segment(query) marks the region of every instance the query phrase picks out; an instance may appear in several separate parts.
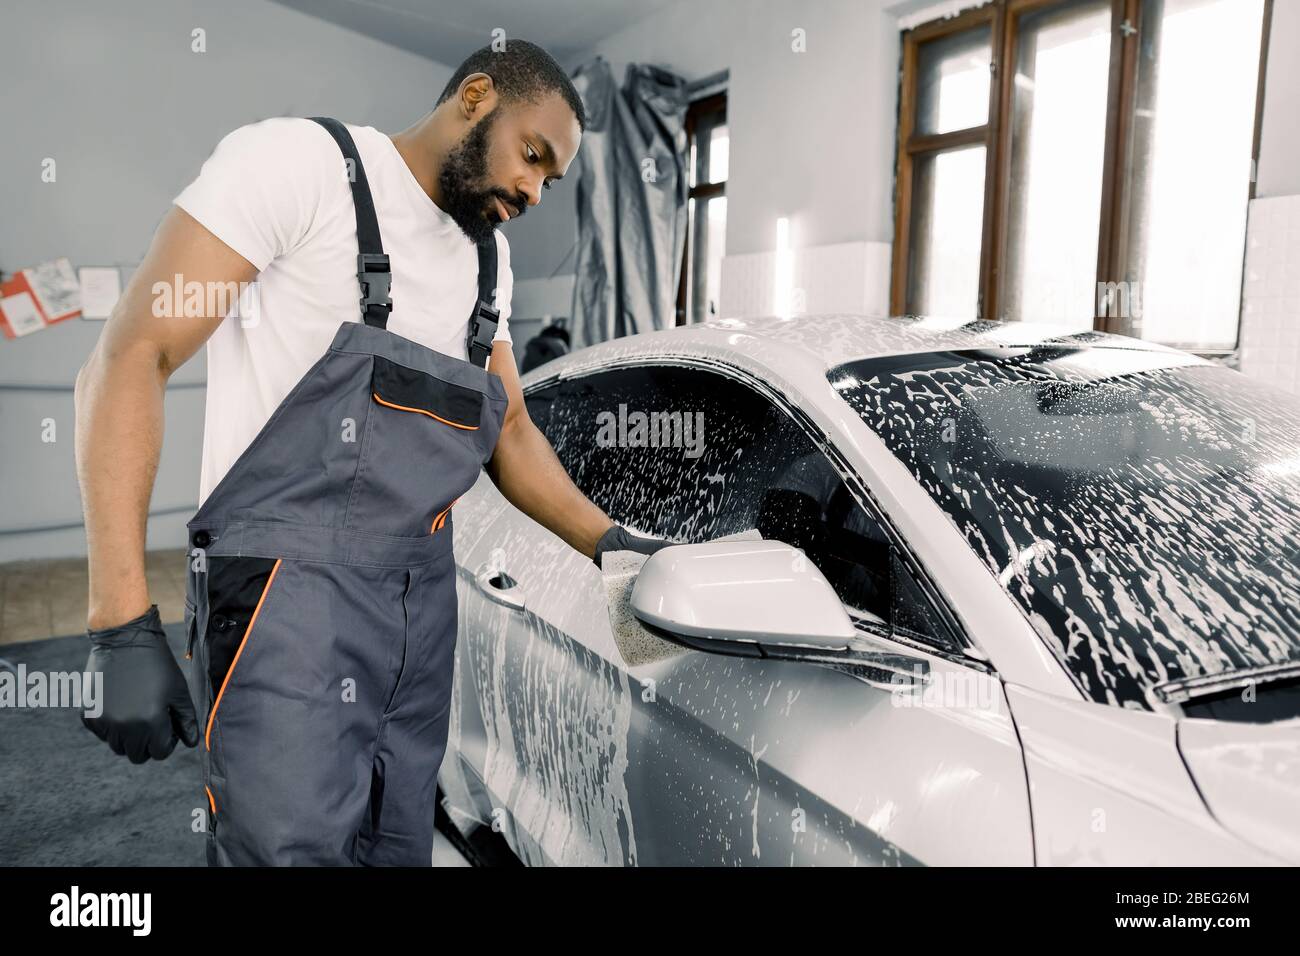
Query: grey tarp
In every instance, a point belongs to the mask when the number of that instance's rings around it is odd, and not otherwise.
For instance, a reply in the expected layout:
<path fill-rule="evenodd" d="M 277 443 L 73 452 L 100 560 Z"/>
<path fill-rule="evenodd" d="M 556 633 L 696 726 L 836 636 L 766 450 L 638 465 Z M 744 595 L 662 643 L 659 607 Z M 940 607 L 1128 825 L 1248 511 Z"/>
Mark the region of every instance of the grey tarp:
<path fill-rule="evenodd" d="M 589 119 L 577 157 L 579 172 L 577 195 L 578 239 L 572 327 L 574 348 L 626 335 L 675 325 L 676 292 L 687 225 L 688 178 L 685 123 L 688 101 L 687 82 L 667 70 L 649 65 L 628 64 L 623 90 L 616 88 L 608 63 L 600 55 L 577 69 L 573 79 Z"/>

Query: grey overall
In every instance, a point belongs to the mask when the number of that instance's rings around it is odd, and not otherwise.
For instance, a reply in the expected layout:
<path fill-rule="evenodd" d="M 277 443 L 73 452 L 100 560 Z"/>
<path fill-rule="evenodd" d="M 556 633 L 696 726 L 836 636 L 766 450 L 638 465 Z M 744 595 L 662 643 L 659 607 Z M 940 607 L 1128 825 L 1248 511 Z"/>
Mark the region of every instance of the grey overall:
<path fill-rule="evenodd" d="M 313 118 L 332 134 L 352 166 L 352 192 L 357 215 L 362 321 L 343 321 L 326 353 L 305 373 L 190 520 L 186 616 L 190 687 L 200 720 L 203 799 L 208 809 L 208 865 L 429 865 L 432 855 L 435 785 L 447 741 L 457 610 L 450 510 L 492 455 L 508 403 L 502 381 L 484 369 L 497 314 L 491 305 L 496 276 L 495 237 L 479 246 L 479 295 L 466 340 L 471 362 L 439 353 L 387 330 L 389 269 L 363 167 L 347 129 L 333 120 Z"/>

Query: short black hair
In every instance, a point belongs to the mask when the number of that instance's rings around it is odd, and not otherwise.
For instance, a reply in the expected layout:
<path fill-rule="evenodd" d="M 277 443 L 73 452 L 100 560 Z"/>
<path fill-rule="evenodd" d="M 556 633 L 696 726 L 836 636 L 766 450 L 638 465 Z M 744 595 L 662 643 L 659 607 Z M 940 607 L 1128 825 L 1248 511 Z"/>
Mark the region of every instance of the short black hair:
<path fill-rule="evenodd" d="M 563 326 L 556 324 L 552 324 L 542 328 L 538 334 L 542 336 L 553 337 L 562 340 L 567 346 L 571 341 L 569 333 Z"/>
<path fill-rule="evenodd" d="M 455 94 L 463 80 L 469 75 L 480 72 L 490 75 L 502 101 L 534 103 L 555 92 L 562 96 L 574 112 L 581 130 L 586 131 L 586 116 L 581 99 L 564 69 L 542 47 L 522 39 L 507 39 L 504 50 L 494 50 L 491 45 L 480 48 L 463 61 L 450 78 L 435 106 L 439 105 Z"/>

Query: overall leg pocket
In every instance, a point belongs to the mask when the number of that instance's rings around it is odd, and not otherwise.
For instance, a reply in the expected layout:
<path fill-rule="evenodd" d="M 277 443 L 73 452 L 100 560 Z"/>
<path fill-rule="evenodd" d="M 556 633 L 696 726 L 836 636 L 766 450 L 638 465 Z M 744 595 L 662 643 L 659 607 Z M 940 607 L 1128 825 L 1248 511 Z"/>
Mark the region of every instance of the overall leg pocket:
<path fill-rule="evenodd" d="M 282 565 L 279 559 L 255 557 L 213 557 L 209 559 L 208 599 L 209 609 L 205 639 L 205 667 L 211 704 L 204 727 L 205 747 L 212 751 L 212 734 L 223 700 L 236 673 L 236 667 L 253 637 L 256 623 Z"/>

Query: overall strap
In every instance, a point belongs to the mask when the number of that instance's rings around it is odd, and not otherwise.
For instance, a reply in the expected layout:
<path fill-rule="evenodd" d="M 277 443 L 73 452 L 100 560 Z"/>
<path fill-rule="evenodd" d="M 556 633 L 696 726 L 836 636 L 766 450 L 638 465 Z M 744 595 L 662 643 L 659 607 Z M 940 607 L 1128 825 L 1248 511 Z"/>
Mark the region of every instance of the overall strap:
<path fill-rule="evenodd" d="M 478 243 L 478 300 L 469 321 L 466 343 L 467 359 L 478 368 L 486 367 L 492 348 L 492 344 L 499 322 L 499 310 L 493 306 L 497 282 L 497 248 L 495 232 L 484 240 Z"/>
<path fill-rule="evenodd" d="M 384 254 L 374 205 L 363 164 L 351 135 L 343 124 L 334 119 L 322 117 L 309 117 L 329 132 L 350 164 L 349 177 L 354 204 L 359 251 L 357 274 L 361 290 L 360 307 L 365 324 L 384 329 L 392 308 L 389 292 L 391 287 L 391 273 L 389 257 Z"/>

